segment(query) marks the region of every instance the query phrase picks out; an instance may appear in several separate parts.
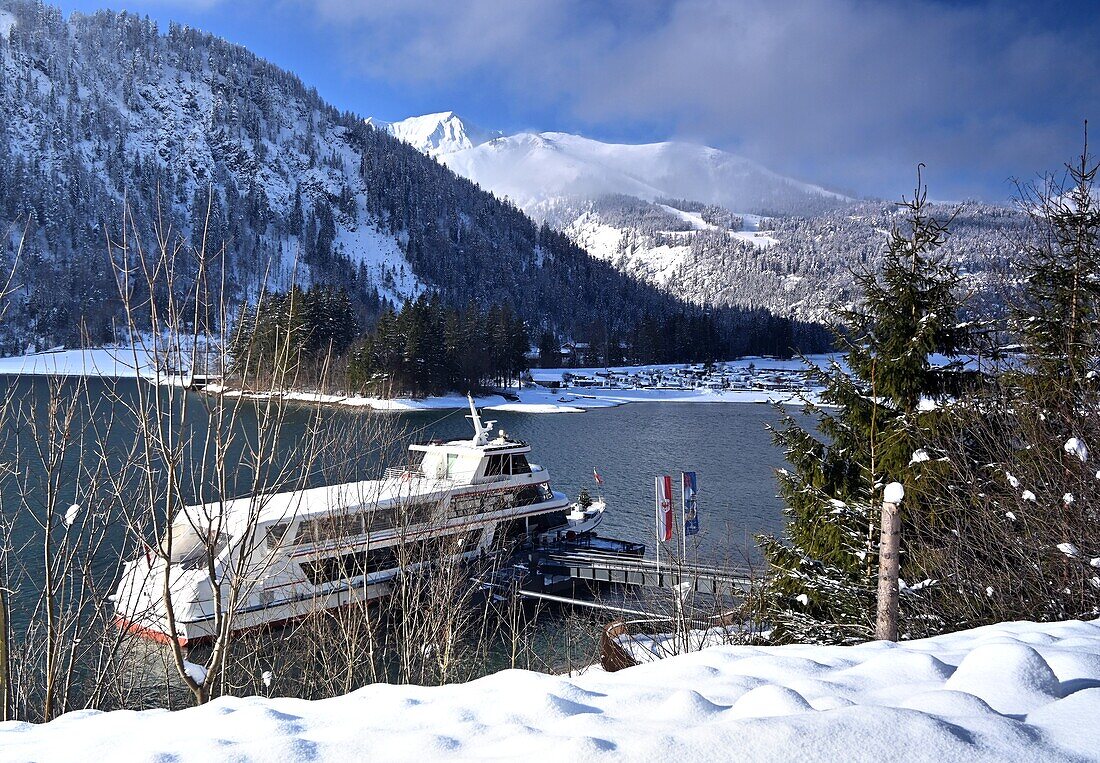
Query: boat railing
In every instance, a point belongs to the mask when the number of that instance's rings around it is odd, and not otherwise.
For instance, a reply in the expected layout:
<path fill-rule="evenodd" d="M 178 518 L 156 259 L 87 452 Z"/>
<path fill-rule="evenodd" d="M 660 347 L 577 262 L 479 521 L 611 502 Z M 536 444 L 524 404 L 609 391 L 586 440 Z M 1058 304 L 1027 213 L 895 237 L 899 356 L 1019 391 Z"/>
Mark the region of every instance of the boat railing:
<path fill-rule="evenodd" d="M 387 479 L 395 479 L 419 477 L 423 477 L 424 474 L 419 464 L 409 464 L 405 465 L 386 468 L 384 471 L 384 477 Z"/>

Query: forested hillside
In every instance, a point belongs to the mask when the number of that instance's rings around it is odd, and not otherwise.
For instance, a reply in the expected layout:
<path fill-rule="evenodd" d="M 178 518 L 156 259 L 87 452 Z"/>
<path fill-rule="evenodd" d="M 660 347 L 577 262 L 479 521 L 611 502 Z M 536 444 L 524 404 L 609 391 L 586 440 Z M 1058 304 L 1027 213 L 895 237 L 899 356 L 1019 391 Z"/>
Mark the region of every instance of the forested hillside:
<path fill-rule="evenodd" d="M 807 320 L 829 320 L 836 308 L 860 297 L 851 274 L 873 271 L 879 267 L 888 233 L 898 220 L 897 204 L 882 202 L 853 202 L 841 208 L 796 216 L 766 217 L 733 214 L 724 209 L 684 200 L 645 201 L 628 196 L 614 195 L 591 200 L 560 201 L 544 209 L 549 224 L 560 229 L 595 256 L 636 277 L 659 286 L 672 295 L 697 304 L 762 309 Z M 1013 208 L 970 202 L 959 204 L 929 204 L 930 214 L 942 221 L 951 220 L 950 233 L 944 245 L 944 255 L 961 271 L 964 287 L 975 292 L 983 304 L 997 304 L 1002 287 L 1011 287 L 1002 276 L 1028 239 L 1026 214 Z"/>
<path fill-rule="evenodd" d="M 352 114 L 339 112 L 295 77 L 239 47 L 190 28 L 173 25 L 163 32 L 147 18 L 108 12 L 64 18 L 58 9 L 36 2 L 5 2 L 0 47 L 0 221 L 5 230 L 4 265 L 16 264 L 15 290 L 0 337 L 0 352 L 64 343 L 113 341 L 118 312 L 116 270 L 107 259 L 106 236 L 121 236 L 125 208 L 131 209 L 148 253 L 156 230 L 182 248 L 175 256 L 180 290 L 205 238 L 209 261 L 229 303 L 252 301 L 262 290 L 326 284 L 345 288 L 365 326 L 385 308 L 430 289 L 450 304 L 507 304 L 535 331 L 577 338 L 594 331 L 626 336 L 643 320 L 683 319 L 701 311 L 593 259 L 566 236 L 531 222 L 523 213 Z M 820 349 L 820 333 L 756 310 L 722 309 L 708 314 L 720 332 L 715 354 L 783 350 L 794 336 L 808 349 Z"/>

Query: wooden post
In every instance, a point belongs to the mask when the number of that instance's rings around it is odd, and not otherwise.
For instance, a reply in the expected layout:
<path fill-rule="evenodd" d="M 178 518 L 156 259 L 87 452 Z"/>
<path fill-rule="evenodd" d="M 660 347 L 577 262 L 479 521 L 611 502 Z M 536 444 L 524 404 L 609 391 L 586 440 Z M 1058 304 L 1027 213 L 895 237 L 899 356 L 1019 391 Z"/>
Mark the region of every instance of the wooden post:
<path fill-rule="evenodd" d="M 7 614 L 7 590 L 3 587 L 4 579 L 0 577 L 0 721 L 7 721 L 11 719 L 9 713 L 11 692 L 10 681 L 10 668 L 8 648 L 9 625 Z"/>
<path fill-rule="evenodd" d="M 898 505 L 904 496 L 904 492 L 900 483 L 891 483 L 885 488 L 881 516 L 881 529 L 879 551 L 879 573 L 875 638 L 882 640 L 897 641 L 898 635 L 899 559 L 901 523 Z"/>

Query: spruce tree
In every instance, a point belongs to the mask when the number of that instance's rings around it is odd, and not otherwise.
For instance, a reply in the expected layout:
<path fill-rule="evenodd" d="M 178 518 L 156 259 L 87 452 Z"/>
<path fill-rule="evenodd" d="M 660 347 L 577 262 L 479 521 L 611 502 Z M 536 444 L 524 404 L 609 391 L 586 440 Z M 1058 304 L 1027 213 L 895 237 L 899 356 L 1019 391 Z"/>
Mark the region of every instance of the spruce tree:
<path fill-rule="evenodd" d="M 822 385 L 821 404 L 807 404 L 806 412 L 817 417 L 819 433 L 812 432 L 787 413 L 774 436 L 793 468 L 778 472 L 779 488 L 788 521 L 784 538 L 761 537 L 761 546 L 770 568 L 764 591 L 765 615 L 776 628 L 776 638 L 803 641 L 846 643 L 865 639 L 873 634 L 877 553 L 875 542 L 883 485 L 896 480 L 906 487 L 905 516 L 915 522 L 928 513 L 928 501 L 915 481 L 912 453 L 920 448 L 924 430 L 933 426 L 937 412 L 921 405 L 924 398 L 941 399 L 958 384 L 959 365 L 936 366 L 933 353 L 954 354 L 966 339 L 958 325 L 958 275 L 939 252 L 947 234 L 946 225 L 928 216 L 926 191 L 918 176 L 918 185 L 912 199 L 899 204 L 900 221 L 890 232 L 880 272 L 857 275 L 863 302 L 842 311 L 843 324 L 836 333 L 846 368 L 834 363 L 830 369 L 809 369 Z"/>
<path fill-rule="evenodd" d="M 1066 164 L 1066 174 L 1060 182 L 1050 181 L 1037 188 L 1024 191 L 1022 201 L 1032 218 L 1035 234 L 1024 252 L 1024 301 L 1015 309 L 1015 320 L 1031 372 L 1024 377 L 1024 385 L 1032 400 L 1064 419 L 1072 419 L 1087 394 L 1096 387 L 1095 379 L 1100 368 L 1100 205 L 1093 189 L 1099 166 L 1088 156 L 1087 123 L 1085 145 L 1077 164 Z"/>
<path fill-rule="evenodd" d="M 918 579 L 951 580 L 928 597 L 915 597 L 910 608 L 925 607 L 924 621 L 940 627 L 964 628 L 1019 619 L 1043 621 L 1095 617 L 1100 601 L 1094 561 L 1100 554 L 1096 525 L 1100 491 L 1094 452 L 1100 442 L 1100 393 L 1095 382 L 1100 351 L 1100 211 L 1094 191 L 1097 165 L 1087 154 L 1087 135 L 1085 149 L 1060 178 L 1047 177 L 1032 187 L 1021 188 L 1020 204 L 1031 213 L 1033 227 L 1020 252 L 1018 289 L 1020 303 L 1014 306 L 1010 349 L 1023 352 L 986 388 L 958 408 L 941 433 L 939 448 L 952 459 L 932 476 L 939 496 L 936 523 L 921 528 L 913 547 Z"/>

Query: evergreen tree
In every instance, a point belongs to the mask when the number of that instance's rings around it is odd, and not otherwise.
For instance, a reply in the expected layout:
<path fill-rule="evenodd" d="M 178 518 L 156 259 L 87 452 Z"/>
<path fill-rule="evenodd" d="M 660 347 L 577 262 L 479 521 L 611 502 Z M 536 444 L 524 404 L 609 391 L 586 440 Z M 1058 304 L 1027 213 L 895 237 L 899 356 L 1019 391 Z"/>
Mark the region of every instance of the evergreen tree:
<path fill-rule="evenodd" d="M 539 357 L 539 365 L 545 368 L 557 368 L 560 364 L 560 344 L 554 334 L 549 331 L 544 331 L 540 336 L 538 347 Z"/>
<path fill-rule="evenodd" d="M 1093 188 L 1099 166 L 1089 158 L 1086 133 L 1085 146 L 1077 164 L 1066 164 L 1066 177 L 1060 182 L 1051 181 L 1036 189 L 1024 192 L 1023 203 L 1030 212 L 1037 234 L 1025 249 L 1024 270 L 1025 301 L 1014 312 L 1031 373 L 1024 377 L 1025 386 L 1034 401 L 1070 420 L 1087 393 L 1096 388 L 1095 379 L 1100 368 L 1100 207 Z"/>
<path fill-rule="evenodd" d="M 946 237 L 946 226 L 927 215 L 926 191 L 919 181 L 913 200 L 902 202 L 903 225 L 892 228 L 880 273 L 864 273 L 857 278 L 863 293 L 863 304 L 844 312 L 845 325 L 836 335 L 845 348 L 846 371 L 839 367 L 813 372 L 825 386 L 821 402 L 836 409 L 811 404 L 807 410 L 817 416 L 820 437 L 807 430 L 788 414 L 774 436 L 794 470 L 780 470 L 778 479 L 788 521 L 784 539 L 761 537 L 761 546 L 771 568 L 765 591 L 766 618 L 776 625 L 779 638 L 846 643 L 866 639 L 873 633 L 874 607 L 875 538 L 882 487 L 893 480 L 905 484 L 907 517 L 919 522 L 929 512 L 928 500 L 914 479 L 912 457 L 927 429 L 935 426 L 936 411 L 921 410 L 922 398 L 941 398 L 959 376 L 959 366 L 937 367 L 931 361 L 932 353 L 954 354 L 965 339 L 958 325 L 957 274 L 940 252 Z"/>
<path fill-rule="evenodd" d="M 939 497 L 936 523 L 922 527 L 912 551 L 916 579 L 951 580 L 925 597 L 914 597 L 909 608 L 923 607 L 923 621 L 940 627 L 965 628 L 1017 619 L 1058 620 L 1093 617 L 1100 603 L 1093 560 L 1100 556 L 1096 527 L 1100 490 L 1093 450 L 1100 441 L 1100 393 L 1095 382 L 1100 341 L 1100 307 L 1096 279 L 1100 269 L 1100 213 L 1093 188 L 1098 167 L 1087 155 L 1087 139 L 1081 156 L 1060 179 L 1047 178 L 1035 187 L 1022 189 L 1021 204 L 1033 214 L 1034 234 L 1023 253 L 1020 303 L 1014 307 L 1013 350 L 1023 347 L 1023 364 L 1013 363 L 954 411 L 936 446 L 951 459 L 932 475 Z"/>

